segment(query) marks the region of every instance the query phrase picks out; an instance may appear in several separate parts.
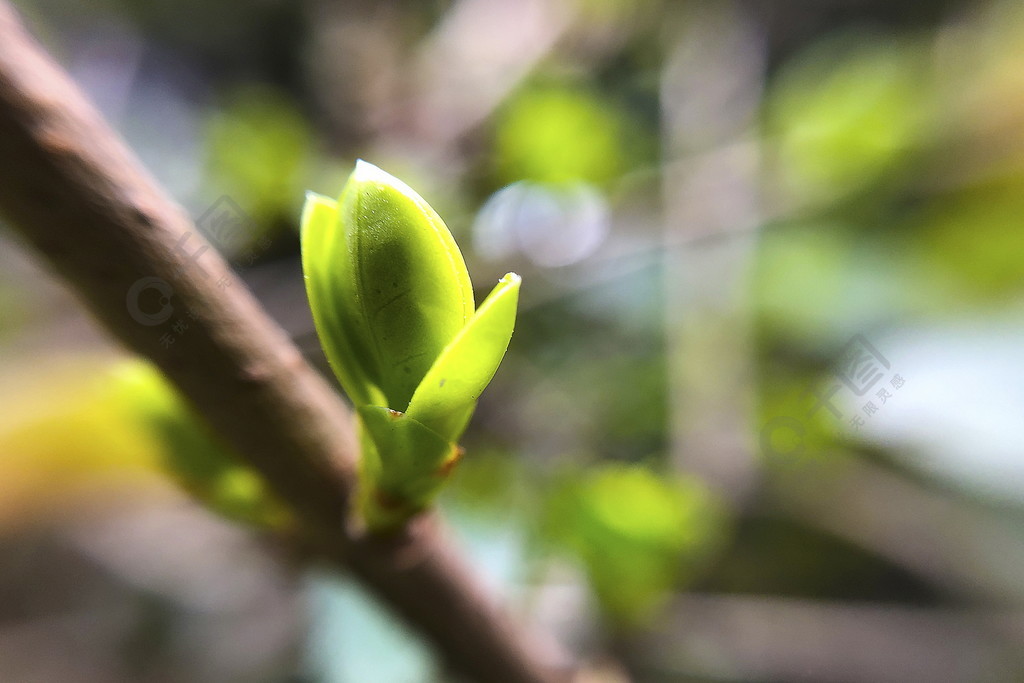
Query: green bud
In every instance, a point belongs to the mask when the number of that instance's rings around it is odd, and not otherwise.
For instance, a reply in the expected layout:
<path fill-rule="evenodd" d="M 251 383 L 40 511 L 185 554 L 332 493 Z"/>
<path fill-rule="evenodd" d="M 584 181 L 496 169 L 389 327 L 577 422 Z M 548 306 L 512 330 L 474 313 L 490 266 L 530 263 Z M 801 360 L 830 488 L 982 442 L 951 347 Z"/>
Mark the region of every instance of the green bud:
<path fill-rule="evenodd" d="M 358 410 L 363 448 L 363 512 L 373 528 L 393 527 L 430 504 L 455 460 L 458 441 L 481 393 L 493 376 L 507 348 L 514 326 L 520 278 L 509 272 L 477 310 L 463 257 L 441 217 L 414 191 L 398 179 L 360 160 L 337 201 L 310 192 L 302 217 L 302 255 L 308 295 L 318 334 L 335 374 Z"/>

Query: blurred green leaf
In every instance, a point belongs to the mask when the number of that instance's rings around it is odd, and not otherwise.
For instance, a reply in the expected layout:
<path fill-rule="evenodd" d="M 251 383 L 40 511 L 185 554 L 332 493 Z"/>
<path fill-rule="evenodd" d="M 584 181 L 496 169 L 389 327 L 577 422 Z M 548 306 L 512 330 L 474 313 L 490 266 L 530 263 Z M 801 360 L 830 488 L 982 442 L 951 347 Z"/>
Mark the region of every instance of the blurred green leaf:
<path fill-rule="evenodd" d="M 211 436 L 156 368 L 140 360 L 125 360 L 109 366 L 106 361 L 67 367 L 58 362 L 59 377 L 35 372 L 32 380 L 21 384 L 21 397 L 34 396 L 31 411 L 0 426 L 0 500 L 0 519 L 8 506 L 42 507 L 67 503 L 79 491 L 134 482 L 133 488 L 140 488 L 148 475 L 159 474 L 176 482 L 216 512 L 234 520 L 256 525 L 281 528 L 289 523 L 284 507 L 271 495 L 260 477 Z M 8 405 L 5 413 L 10 419 L 13 412 Z"/>
<path fill-rule="evenodd" d="M 799 202 L 814 202 L 843 196 L 878 181 L 879 177 L 908 163 L 910 153 L 926 142 L 933 110 L 928 107 L 932 93 L 924 56 L 914 43 L 853 34 L 834 37 L 812 46 L 786 67 L 771 88 L 767 104 L 768 131 L 776 145 L 781 180 L 787 191 Z"/>
<path fill-rule="evenodd" d="M 567 477 L 549 499 L 542 526 L 548 537 L 575 554 L 585 568 L 596 597 L 611 617 L 626 624 L 637 624 L 651 617 L 670 591 L 682 584 L 707 555 L 722 532 L 722 513 L 707 490 L 694 480 L 660 476 L 643 466 L 609 465 L 591 467 Z"/>
<path fill-rule="evenodd" d="M 110 387 L 119 413 L 114 419 L 140 424 L 153 433 L 161 447 L 161 461 L 168 472 L 187 490 L 215 511 L 231 519 L 260 526 L 279 527 L 289 523 L 289 516 L 284 507 L 270 492 L 259 475 L 232 454 L 228 448 L 216 440 L 204 425 L 200 423 L 170 384 L 156 368 L 144 361 L 126 361 L 113 370 Z"/>
<path fill-rule="evenodd" d="M 1020 257 L 1024 250 L 1024 232 L 1020 226 L 1024 210 L 1024 178 L 1014 177 L 999 183 L 975 188 L 942 197 L 924 209 L 916 222 L 921 230 L 922 256 L 954 283 L 961 306 L 965 305 L 1018 299 L 1024 284 L 1024 264 Z"/>
<path fill-rule="evenodd" d="M 249 86 L 237 89 L 227 94 L 224 104 L 212 114 L 207 125 L 208 163 L 211 184 L 219 195 L 228 195 L 265 231 L 275 223 L 295 214 L 312 166 L 313 135 L 304 117 L 286 96 L 266 86 Z"/>
<path fill-rule="evenodd" d="M 514 98 L 498 120 L 495 147 L 497 170 L 502 183 L 526 180 L 559 184 L 582 181 L 605 186 L 624 172 L 635 158 L 636 136 L 615 106 L 589 91 L 577 88 L 546 86 L 527 89 Z"/>

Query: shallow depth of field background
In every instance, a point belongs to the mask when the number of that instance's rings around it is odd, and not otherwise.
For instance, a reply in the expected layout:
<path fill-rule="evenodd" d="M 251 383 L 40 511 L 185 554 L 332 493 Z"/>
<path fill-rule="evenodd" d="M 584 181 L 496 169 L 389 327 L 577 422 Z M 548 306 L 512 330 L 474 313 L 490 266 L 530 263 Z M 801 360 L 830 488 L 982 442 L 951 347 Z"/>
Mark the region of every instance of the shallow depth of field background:
<path fill-rule="evenodd" d="M 1024 668 L 1024 11 L 1018 2 L 557 0 L 101 2 L 78 6 L 55 0 L 18 0 L 27 23 L 314 362 L 328 373 L 309 318 L 298 257 L 297 221 L 305 189 L 336 195 L 356 158 L 365 158 L 409 182 L 443 215 L 463 250 L 480 297 L 509 269 L 524 276 L 519 323 L 510 350 L 463 441 L 468 453 L 441 503 L 454 534 L 489 587 L 540 637 L 582 661 L 596 681 L 1017 681 Z M 182 445 L 154 426 L 123 380 L 127 358 L 5 227 L 0 230 L 0 680 L 12 682 L 213 682 L 406 683 L 448 680 L 424 645 L 349 581 L 301 566 L 282 541 L 205 511 L 166 474 Z M 262 484 L 243 469 L 221 471 L 212 494 L 247 519 Z M 189 332 L 187 310 L 151 328 L 168 345 Z"/>

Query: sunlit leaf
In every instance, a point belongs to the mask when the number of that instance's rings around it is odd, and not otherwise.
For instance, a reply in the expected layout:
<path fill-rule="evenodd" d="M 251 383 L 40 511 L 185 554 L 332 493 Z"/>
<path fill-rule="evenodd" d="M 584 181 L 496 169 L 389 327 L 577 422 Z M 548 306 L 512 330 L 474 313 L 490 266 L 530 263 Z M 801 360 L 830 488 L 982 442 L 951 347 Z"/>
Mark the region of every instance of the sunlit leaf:
<path fill-rule="evenodd" d="M 382 404 L 386 401 L 380 389 L 375 357 L 370 353 L 364 335 L 359 334 L 360 328 L 352 322 L 358 316 L 348 299 L 337 295 L 335 281 L 345 275 L 337 272 L 342 261 L 338 254 L 341 227 L 339 222 L 337 202 L 321 195 L 309 192 L 301 219 L 302 231 L 302 257 L 307 293 L 319 337 L 332 368 L 351 400 L 357 404 Z"/>
<path fill-rule="evenodd" d="M 464 425 L 459 423 L 465 411 L 471 409 L 480 394 L 491 380 L 507 349 L 514 328 L 521 278 L 513 273 L 508 273 L 484 301 L 474 316 L 443 351 L 417 388 L 409 405 L 408 414 L 446 438 L 455 438 Z"/>

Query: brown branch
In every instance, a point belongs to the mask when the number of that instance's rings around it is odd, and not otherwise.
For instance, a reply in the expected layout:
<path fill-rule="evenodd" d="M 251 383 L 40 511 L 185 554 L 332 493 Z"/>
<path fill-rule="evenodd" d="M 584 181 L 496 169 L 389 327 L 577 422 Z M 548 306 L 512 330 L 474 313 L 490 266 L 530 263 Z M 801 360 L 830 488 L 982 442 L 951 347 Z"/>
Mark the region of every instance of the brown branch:
<path fill-rule="evenodd" d="M 76 291 L 99 320 L 129 348 L 155 362 L 222 439 L 265 476 L 278 495 L 294 508 L 320 555 L 347 569 L 430 639 L 451 668 L 479 681 L 521 682 L 554 680 L 527 642 L 496 609 L 439 534 L 439 525 L 428 518 L 417 521 L 402 538 L 383 540 L 365 537 L 346 523 L 354 480 L 355 449 L 350 414 L 340 399 L 315 372 L 179 208 L 162 191 L 62 71 L 28 35 L 9 6 L 0 2 L 0 211 Z M 189 325 L 166 349 L 161 337 L 166 328 L 145 324 L 132 289 L 143 277 L 172 287 L 173 314 Z"/>

